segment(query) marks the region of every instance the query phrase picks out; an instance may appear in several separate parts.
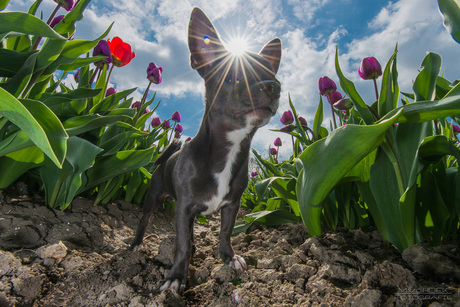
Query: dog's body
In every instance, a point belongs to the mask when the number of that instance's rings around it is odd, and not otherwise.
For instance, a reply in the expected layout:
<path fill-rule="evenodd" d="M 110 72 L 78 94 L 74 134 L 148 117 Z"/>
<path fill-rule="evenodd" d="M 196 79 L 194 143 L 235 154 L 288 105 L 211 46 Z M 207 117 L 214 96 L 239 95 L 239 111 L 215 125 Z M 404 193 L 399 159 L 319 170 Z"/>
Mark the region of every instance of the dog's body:
<path fill-rule="evenodd" d="M 206 93 L 206 108 L 200 129 L 196 136 L 182 147 L 180 141 L 174 141 L 156 162 L 157 168 L 152 176 L 149 192 L 144 203 L 143 215 L 131 248 L 136 248 L 141 244 L 150 216 L 162 203 L 166 196 L 172 196 L 176 201 L 176 248 L 175 261 L 170 273 L 163 282 L 160 290 L 171 289 L 182 291 L 185 287 L 185 283 L 192 251 L 193 239 L 193 224 L 197 214 L 207 215 L 221 209 L 220 255 L 224 263 L 237 270 L 243 270 L 246 266 L 242 257 L 235 255 L 231 245 L 230 238 L 240 204 L 240 199 L 248 182 L 248 162 L 251 140 L 258 127 L 265 125 L 276 112 L 281 89 L 279 81 L 275 77 L 280 62 L 281 46 L 279 39 L 274 39 L 263 48 L 259 54 L 246 53 L 240 57 L 230 54 L 222 45 L 212 24 L 200 9 L 196 8 L 192 11 L 189 27 L 189 46 L 191 53 L 191 66 L 205 79 Z"/>

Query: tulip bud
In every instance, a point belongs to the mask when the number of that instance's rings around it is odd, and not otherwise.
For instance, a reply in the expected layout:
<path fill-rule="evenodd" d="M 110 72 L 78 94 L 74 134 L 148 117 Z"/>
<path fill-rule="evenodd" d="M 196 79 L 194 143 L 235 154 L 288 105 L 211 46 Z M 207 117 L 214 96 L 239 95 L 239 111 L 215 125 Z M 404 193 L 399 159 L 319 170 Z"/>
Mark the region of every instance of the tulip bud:
<path fill-rule="evenodd" d="M 280 129 L 280 131 L 285 133 L 289 133 L 295 130 L 296 126 L 291 124 L 292 125 L 287 125 Z"/>
<path fill-rule="evenodd" d="M 107 58 L 103 60 L 94 62 L 95 65 L 99 67 L 105 64 L 109 65 L 110 64 L 112 63 L 112 55 L 108 42 L 105 40 L 100 40 L 93 50 L 93 56 L 106 56 Z"/>
<path fill-rule="evenodd" d="M 337 87 L 334 81 L 329 78 L 330 77 L 325 76 L 325 77 L 320 78 L 318 83 L 320 94 L 324 96 L 328 95 L 337 90 Z"/>
<path fill-rule="evenodd" d="M 283 125 L 288 125 L 292 123 L 293 123 L 294 119 L 292 112 L 289 110 L 285 112 L 284 112 L 280 120 Z"/>
<path fill-rule="evenodd" d="M 458 126 L 454 124 L 452 125 L 453 127 L 453 131 L 455 135 L 460 133 L 460 129 L 459 126 Z"/>
<path fill-rule="evenodd" d="M 131 108 L 136 108 L 138 111 L 140 107 L 140 101 L 137 101 L 135 102 L 131 105 Z"/>
<path fill-rule="evenodd" d="M 347 110 L 352 108 L 353 106 L 353 102 L 348 98 L 344 98 L 342 99 L 341 99 L 335 103 L 333 105 L 334 108 L 341 110 Z"/>
<path fill-rule="evenodd" d="M 251 172 L 251 177 L 253 178 L 259 175 L 258 174 L 257 172 L 256 172 Z"/>
<path fill-rule="evenodd" d="M 282 146 L 282 142 L 280 138 L 279 137 L 275 139 L 274 144 L 274 145 L 278 147 L 281 146 Z"/>
<path fill-rule="evenodd" d="M 183 129 L 182 125 L 178 124 L 175 128 L 175 130 L 174 128 L 175 132 L 177 132 L 182 133 Z"/>
<path fill-rule="evenodd" d="M 179 112 L 177 111 L 175 112 L 174 112 L 171 119 L 175 122 L 179 123 L 181 120 L 181 116 Z"/>
<path fill-rule="evenodd" d="M 179 133 L 181 132 L 176 131 L 174 137 L 178 139 L 179 139 L 181 134 Z"/>
<path fill-rule="evenodd" d="M 162 124 L 162 127 L 165 131 L 166 130 L 170 128 L 170 123 L 168 119 L 166 122 L 165 120 Z"/>
<path fill-rule="evenodd" d="M 363 59 L 360 65 L 358 72 L 361 78 L 365 80 L 372 79 L 377 79 L 378 77 L 382 75 L 382 69 L 380 64 L 375 57 L 368 57 Z"/>
<path fill-rule="evenodd" d="M 74 78 L 76 83 L 79 83 L 79 75 L 80 69 L 75 73 Z"/>
<path fill-rule="evenodd" d="M 188 142 L 192 140 L 192 138 L 190 137 L 186 137 L 188 138 L 184 141 L 187 142 Z"/>
<path fill-rule="evenodd" d="M 162 67 L 157 67 L 155 63 L 151 62 L 153 63 L 149 63 L 149 65 L 147 69 L 147 79 L 152 82 L 156 84 L 158 84 L 162 82 Z"/>
<path fill-rule="evenodd" d="M 107 89 L 106 93 L 106 97 L 107 97 L 116 93 L 117 93 L 116 89 L 112 87 L 111 87 Z"/>
<path fill-rule="evenodd" d="M 301 117 L 298 118 L 300 123 L 303 128 L 309 127 L 308 126 L 308 124 L 305 118 Z"/>
<path fill-rule="evenodd" d="M 152 119 L 151 126 L 155 128 L 161 125 L 162 124 L 160 118 L 156 117 L 155 117 Z"/>
<path fill-rule="evenodd" d="M 341 93 L 337 91 L 332 91 L 334 92 L 330 93 L 330 102 L 332 105 L 341 99 L 342 99 L 342 97 Z"/>
<path fill-rule="evenodd" d="M 276 148 L 270 148 L 270 154 L 274 156 L 278 155 L 276 154 L 278 153 Z"/>
<path fill-rule="evenodd" d="M 49 25 L 52 28 L 54 28 L 58 23 L 62 21 L 62 19 L 66 16 L 62 15 L 60 15 L 55 17 L 51 20 L 51 21 Z"/>

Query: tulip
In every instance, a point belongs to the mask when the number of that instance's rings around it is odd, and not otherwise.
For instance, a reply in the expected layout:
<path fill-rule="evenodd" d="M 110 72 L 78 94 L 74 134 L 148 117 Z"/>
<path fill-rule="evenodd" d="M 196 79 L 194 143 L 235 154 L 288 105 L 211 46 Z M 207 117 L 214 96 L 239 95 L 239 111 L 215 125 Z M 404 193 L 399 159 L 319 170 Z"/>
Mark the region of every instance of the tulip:
<path fill-rule="evenodd" d="M 116 93 L 117 93 L 116 89 L 112 87 L 111 87 L 107 89 L 106 93 L 106 97 L 107 97 Z"/>
<path fill-rule="evenodd" d="M 277 149 L 275 148 L 270 148 L 270 153 L 272 156 L 276 156 L 278 153 Z"/>
<path fill-rule="evenodd" d="M 353 106 L 353 102 L 348 98 L 343 98 L 333 104 L 333 107 L 340 110 L 344 110 L 344 111 L 352 108 Z"/>
<path fill-rule="evenodd" d="M 284 112 L 280 120 L 283 125 L 288 125 L 292 123 L 293 123 L 294 119 L 292 112 L 289 110 L 285 112 Z"/>
<path fill-rule="evenodd" d="M 78 82 L 79 84 L 79 75 L 80 69 L 75 73 L 74 78 L 77 84 Z"/>
<path fill-rule="evenodd" d="M 251 177 L 253 178 L 259 175 L 258 174 L 257 172 L 256 172 L 251 172 Z"/>
<path fill-rule="evenodd" d="M 285 133 L 289 133 L 295 130 L 296 126 L 291 124 L 289 125 L 287 125 L 280 129 L 280 131 Z"/>
<path fill-rule="evenodd" d="M 108 39 L 107 42 L 110 48 L 113 60 L 113 64 L 118 67 L 121 67 L 126 65 L 135 57 L 135 53 L 132 50 L 131 45 L 128 44 L 124 42 L 118 37 L 114 37 L 112 40 Z"/>
<path fill-rule="evenodd" d="M 308 126 L 308 124 L 305 118 L 301 117 L 298 118 L 300 123 L 303 128 L 309 127 Z"/>
<path fill-rule="evenodd" d="M 184 141 L 187 142 L 188 142 L 192 140 L 192 138 L 190 137 L 186 137 L 188 138 Z"/>
<path fill-rule="evenodd" d="M 165 120 L 162 124 L 162 128 L 165 129 L 165 130 L 170 128 L 170 124 L 169 120 Z"/>
<path fill-rule="evenodd" d="M 175 128 L 174 131 L 177 132 L 182 133 L 183 129 L 182 125 L 178 124 Z"/>
<path fill-rule="evenodd" d="M 179 139 L 181 134 L 179 133 L 181 132 L 175 131 L 174 137 L 178 139 Z"/>
<path fill-rule="evenodd" d="M 70 11 L 73 9 L 76 3 L 76 0 L 54 0 L 57 4 L 65 9 L 65 10 Z"/>
<path fill-rule="evenodd" d="M 337 87 L 334 81 L 329 78 L 330 77 L 325 76 L 325 77 L 320 78 L 318 82 L 320 94 L 324 96 L 326 96 L 337 90 Z"/>
<path fill-rule="evenodd" d="M 105 40 L 100 40 L 93 50 L 93 56 L 106 56 L 107 58 L 103 60 L 94 62 L 95 65 L 99 67 L 105 64 L 109 65 L 110 64 L 112 63 L 112 55 L 111 50 L 107 41 Z"/>
<path fill-rule="evenodd" d="M 131 108 L 136 108 L 138 111 L 140 107 L 140 101 L 137 101 L 135 102 L 131 105 Z"/>
<path fill-rule="evenodd" d="M 162 124 L 160 118 L 156 117 L 154 117 L 151 122 L 151 126 L 155 128 L 161 125 Z"/>
<path fill-rule="evenodd" d="M 282 146 L 282 142 L 280 138 L 279 137 L 275 139 L 274 144 L 274 145 L 278 147 L 281 146 Z"/>
<path fill-rule="evenodd" d="M 376 58 L 374 57 L 368 57 L 363 59 L 360 65 L 358 72 L 361 78 L 365 80 L 373 79 L 377 79 L 378 77 L 382 75 L 382 69 L 380 64 Z"/>
<path fill-rule="evenodd" d="M 58 23 L 62 21 L 62 19 L 66 16 L 62 15 L 60 15 L 55 17 L 51 20 L 51 21 L 49 25 L 52 28 L 54 28 Z"/>
<path fill-rule="evenodd" d="M 335 91 L 330 94 L 330 101 L 329 101 L 332 105 L 342 99 L 342 96 L 340 92 L 336 91 Z"/>
<path fill-rule="evenodd" d="M 177 111 L 175 112 L 174 112 L 171 119 L 175 122 L 178 123 L 181 121 L 181 116 L 179 112 Z"/>
<path fill-rule="evenodd" d="M 454 124 L 451 126 L 453 127 L 453 131 L 455 135 L 460 133 L 460 127 Z"/>
<path fill-rule="evenodd" d="M 152 82 L 156 84 L 158 84 L 162 82 L 162 67 L 157 67 L 155 63 L 151 62 L 153 63 L 149 63 L 149 65 L 147 69 L 147 79 Z"/>

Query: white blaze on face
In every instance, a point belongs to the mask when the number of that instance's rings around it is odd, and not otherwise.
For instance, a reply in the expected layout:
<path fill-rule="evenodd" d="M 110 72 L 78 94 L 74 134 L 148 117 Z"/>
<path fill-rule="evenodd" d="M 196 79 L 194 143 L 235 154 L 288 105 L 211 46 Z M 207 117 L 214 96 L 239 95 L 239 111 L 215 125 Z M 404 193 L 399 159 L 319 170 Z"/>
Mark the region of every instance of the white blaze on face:
<path fill-rule="evenodd" d="M 200 214 L 205 215 L 210 214 L 216 211 L 223 205 L 226 203 L 224 199 L 228 193 L 230 189 L 230 182 L 232 178 L 232 169 L 238 154 L 241 148 L 241 143 L 249 134 L 253 128 L 251 120 L 247 120 L 244 128 L 232 131 L 227 133 L 227 139 L 231 144 L 227 157 L 226 163 L 224 169 L 219 173 L 214 173 L 214 178 L 217 184 L 217 194 L 215 195 L 208 201 L 205 204 L 208 208 Z"/>

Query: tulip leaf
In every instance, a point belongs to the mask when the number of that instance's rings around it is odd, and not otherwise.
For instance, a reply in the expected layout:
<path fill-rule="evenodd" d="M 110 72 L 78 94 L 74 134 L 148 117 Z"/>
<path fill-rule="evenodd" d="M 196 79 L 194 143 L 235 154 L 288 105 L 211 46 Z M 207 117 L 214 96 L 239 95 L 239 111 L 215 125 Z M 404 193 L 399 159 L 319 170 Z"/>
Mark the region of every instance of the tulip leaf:
<path fill-rule="evenodd" d="M 321 95 L 320 97 L 320 101 L 318 105 L 318 107 L 315 114 L 313 125 L 313 132 L 316 140 L 318 140 L 321 138 L 320 131 L 321 125 L 323 121 L 323 101 Z"/>
<path fill-rule="evenodd" d="M 321 214 L 324 201 L 335 186 L 351 169 L 380 145 L 384 139 L 384 132 L 396 122 L 402 110 L 391 118 L 375 125 L 360 126 L 356 125 L 349 125 L 343 126 L 333 131 L 327 138 L 319 140 L 310 146 L 301 154 L 300 159 L 303 165 L 303 169 L 299 175 L 296 189 L 300 207 L 301 216 L 311 236 L 321 234 Z"/>
<path fill-rule="evenodd" d="M 97 161 L 93 167 L 87 171 L 87 175 L 88 181 L 85 186 L 80 192 L 87 190 L 115 177 L 143 167 L 150 163 L 156 147 L 152 147 L 144 150 L 132 150 L 120 151 L 113 155 L 105 157 Z"/>
<path fill-rule="evenodd" d="M 441 66 L 441 57 L 435 53 L 429 52 L 425 57 L 421 65 L 422 69 L 417 76 L 414 82 L 413 88 L 415 96 L 415 101 L 419 101 L 434 100 L 436 97 L 435 89 L 436 91 L 436 84 L 437 78 L 440 72 Z"/>
<path fill-rule="evenodd" d="M 7 32 L 12 32 L 12 31 L 25 34 L 32 35 L 47 37 L 59 40 L 63 40 L 65 42 L 66 38 L 60 35 L 46 24 L 45 22 L 38 18 L 32 15 L 22 12 L 0 12 L 0 33 Z"/>
<path fill-rule="evenodd" d="M 10 185 L 15 182 L 18 178 L 30 169 L 37 167 L 41 163 L 46 159 L 42 151 L 38 147 L 34 146 L 32 147 L 23 149 L 4 156 L 0 157 L 0 167 L 1 171 L 0 182 L 0 190 L 5 189 Z"/>
<path fill-rule="evenodd" d="M 20 101 L 0 87 L 0 115 L 7 118 L 25 132 L 36 145 L 59 167 L 61 167 L 65 157 L 67 149 L 66 141 L 68 137 L 60 121 L 52 111 L 39 101 L 23 100 Z"/>
<path fill-rule="evenodd" d="M 6 82 L 0 86 L 7 91 L 12 95 L 16 97 L 20 97 L 28 84 L 31 78 L 36 61 L 38 53 L 33 53 L 24 61 L 23 66 L 19 69 L 15 75 Z"/>
<path fill-rule="evenodd" d="M 5 9 L 9 2 L 9 0 L 0 0 L 0 11 Z"/>
<path fill-rule="evenodd" d="M 0 76 L 5 77 L 13 77 L 23 66 L 26 60 L 34 53 L 37 51 L 27 52 L 19 52 L 7 49 L 0 49 Z"/>
<path fill-rule="evenodd" d="M 452 36 L 454 40 L 460 43 L 460 5 L 458 1 L 454 0 L 438 0 L 438 4 L 443 18 L 444 25 L 447 30 Z"/>
<path fill-rule="evenodd" d="M 389 112 L 397 107 L 398 102 L 399 98 L 399 87 L 397 81 L 397 75 L 398 75 L 396 67 L 396 57 L 397 51 L 391 56 L 391 57 L 386 66 L 382 77 L 382 81 L 381 92 L 378 101 L 378 113 L 379 117 L 382 117 Z"/>

